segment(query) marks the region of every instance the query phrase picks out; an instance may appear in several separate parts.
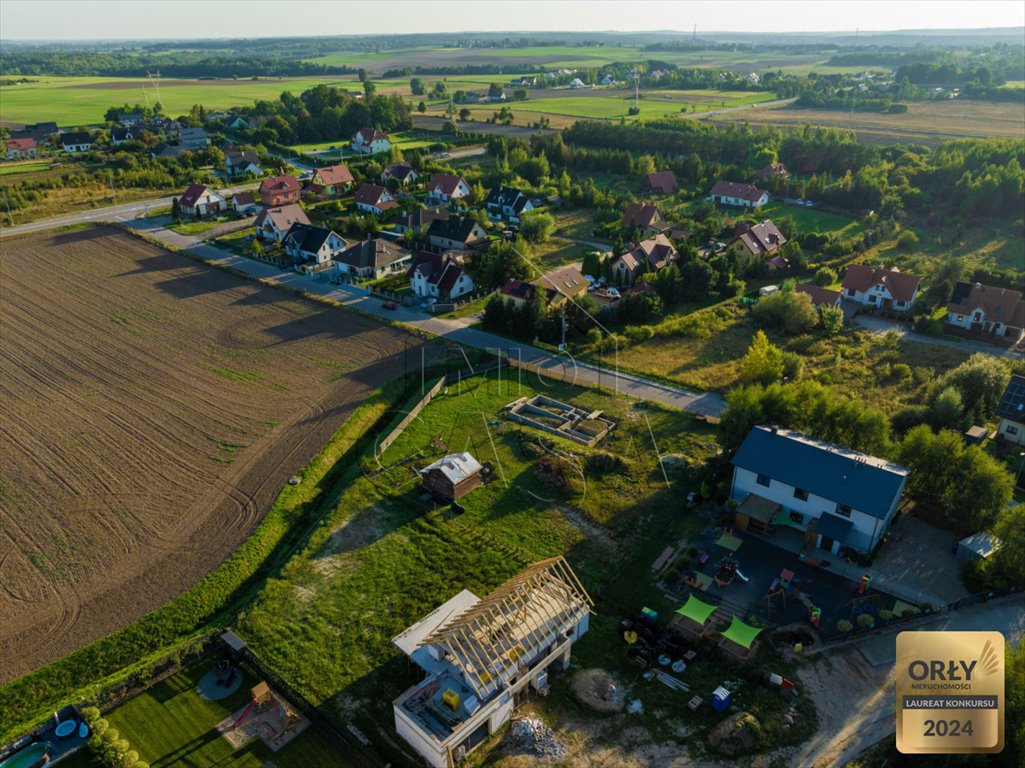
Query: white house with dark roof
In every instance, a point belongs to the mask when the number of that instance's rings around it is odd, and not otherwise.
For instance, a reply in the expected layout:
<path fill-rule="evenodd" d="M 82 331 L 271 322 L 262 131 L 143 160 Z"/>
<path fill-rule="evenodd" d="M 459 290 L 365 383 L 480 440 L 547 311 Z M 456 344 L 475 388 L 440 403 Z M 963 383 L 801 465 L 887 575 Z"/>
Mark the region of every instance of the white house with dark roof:
<path fill-rule="evenodd" d="M 1000 420 L 997 433 L 1007 441 L 1021 445 L 1025 445 L 1025 376 L 1014 374 L 1011 379 L 995 411 L 996 415 Z"/>
<path fill-rule="evenodd" d="M 460 176 L 452 174 L 438 172 L 433 174 L 428 185 L 428 198 L 430 203 L 446 203 L 462 199 L 470 195 L 471 189 L 465 180 Z"/>
<path fill-rule="evenodd" d="M 452 253 L 437 254 L 423 253 L 414 262 L 407 273 L 412 290 L 418 296 L 426 298 L 454 299 L 474 291 L 476 286 L 472 278 L 463 268 L 457 256 Z"/>
<path fill-rule="evenodd" d="M 312 225 L 308 223 L 297 222 L 292 224 L 282 239 L 282 245 L 297 267 L 309 266 L 320 267 L 327 265 L 349 245 L 339 234 L 327 228 Z"/>
<path fill-rule="evenodd" d="M 803 534 L 805 545 L 836 553 L 844 546 L 864 554 L 872 551 L 882 538 L 898 509 L 910 470 L 890 462 L 790 430 L 767 426 L 756 426 L 749 433 L 733 458 L 734 473 L 730 497 L 739 504 L 736 513 L 736 527 L 741 530 L 756 530 L 768 533 L 780 528 L 792 528 Z"/>
<path fill-rule="evenodd" d="M 961 282 L 955 286 L 947 311 L 947 323 L 957 328 L 984 333 L 1011 343 L 1018 343 L 1025 335 L 1025 303 L 1020 292 L 1013 289 Z"/>
<path fill-rule="evenodd" d="M 485 202 L 485 208 L 490 219 L 497 220 L 504 219 L 517 224 L 524 213 L 533 210 L 534 206 L 529 197 L 522 191 L 512 187 L 501 186 L 491 189 Z"/>
<path fill-rule="evenodd" d="M 374 238 L 349 245 L 335 257 L 336 267 L 339 273 L 355 276 L 364 279 L 373 279 L 407 271 L 412 259 L 411 251 L 389 240 L 382 238 Z"/>
<path fill-rule="evenodd" d="M 217 193 L 205 184 L 193 183 L 188 186 L 185 192 L 179 199 L 180 208 L 183 215 L 200 217 L 226 210 L 227 204 L 225 197 Z"/>
<path fill-rule="evenodd" d="M 746 208 L 757 208 L 769 203 L 769 193 L 750 184 L 723 181 L 717 181 L 706 198 L 707 202 Z"/>
<path fill-rule="evenodd" d="M 392 143 L 387 133 L 373 128 L 363 128 L 354 135 L 351 142 L 351 147 L 354 153 L 372 155 L 387 152 L 390 150 Z"/>

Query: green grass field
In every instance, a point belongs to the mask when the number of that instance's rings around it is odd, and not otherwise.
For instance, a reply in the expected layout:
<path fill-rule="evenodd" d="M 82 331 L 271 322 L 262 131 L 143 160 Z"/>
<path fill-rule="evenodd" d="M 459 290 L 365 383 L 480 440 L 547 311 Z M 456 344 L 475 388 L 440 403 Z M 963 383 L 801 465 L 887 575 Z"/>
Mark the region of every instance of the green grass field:
<path fill-rule="evenodd" d="M 394 145 L 403 150 L 428 147 L 436 143 L 436 141 L 422 138 L 418 135 L 407 131 L 389 133 Z M 335 149 L 344 150 L 344 154 L 348 154 L 349 137 L 341 137 L 333 141 L 326 141 L 317 143 L 290 145 L 289 148 L 301 153 L 307 153 Z"/>
<path fill-rule="evenodd" d="M 6 164 L 0 165 L 0 176 L 31 173 L 48 170 L 51 164 L 48 161 L 24 163 L 13 165 Z"/>
<path fill-rule="evenodd" d="M 781 201 L 774 201 L 758 209 L 754 214 L 760 219 L 766 218 L 777 219 L 788 216 L 794 220 L 799 232 L 815 232 L 832 234 L 842 238 L 847 238 L 862 233 L 866 227 L 866 222 L 810 208 L 800 207 L 785 204 Z"/>
<path fill-rule="evenodd" d="M 167 768 L 184 765 L 194 768 L 259 768 L 271 760 L 279 768 L 350 768 L 351 764 L 318 731 L 309 728 L 277 752 L 273 752 L 259 739 L 254 739 L 236 750 L 215 730 L 217 724 L 247 703 L 250 688 L 260 681 L 247 674 L 240 689 L 223 701 L 212 702 L 202 697 L 196 691 L 197 682 L 213 664 L 213 660 L 190 667 L 169 678 L 109 713 L 106 718 L 152 768 Z"/>
<path fill-rule="evenodd" d="M 63 126 L 100 123 L 107 108 L 127 103 L 154 104 L 158 99 L 152 83 L 145 78 L 110 78 L 92 77 L 70 78 L 44 77 L 33 83 L 0 87 L 0 124 L 5 125 L 29 123 L 52 120 Z M 188 112 L 194 104 L 202 104 L 208 109 L 224 109 L 251 104 L 257 100 L 275 98 L 285 91 L 300 93 L 322 83 L 352 90 L 359 90 L 362 86 L 353 78 L 283 78 L 279 79 L 202 81 L 198 80 L 166 80 L 160 84 L 160 100 L 166 114 L 176 115 Z"/>

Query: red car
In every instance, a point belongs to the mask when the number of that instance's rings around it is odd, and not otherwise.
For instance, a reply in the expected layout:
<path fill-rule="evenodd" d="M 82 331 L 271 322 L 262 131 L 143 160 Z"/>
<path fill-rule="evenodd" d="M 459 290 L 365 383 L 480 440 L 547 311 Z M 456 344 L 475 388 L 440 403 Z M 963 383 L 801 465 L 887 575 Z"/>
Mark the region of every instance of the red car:
<path fill-rule="evenodd" d="M 391 310 L 397 310 L 398 306 L 395 301 L 388 301 L 382 305 L 384 309 Z"/>

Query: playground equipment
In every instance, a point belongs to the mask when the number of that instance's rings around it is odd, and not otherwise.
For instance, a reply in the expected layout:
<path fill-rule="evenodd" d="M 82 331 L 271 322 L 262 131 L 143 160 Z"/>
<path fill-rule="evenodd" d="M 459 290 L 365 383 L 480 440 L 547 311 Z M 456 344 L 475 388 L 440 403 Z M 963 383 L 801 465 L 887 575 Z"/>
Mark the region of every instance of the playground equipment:
<path fill-rule="evenodd" d="M 866 574 L 861 577 L 859 587 L 858 594 L 861 595 L 865 593 L 870 587 L 871 581 L 871 577 Z"/>
<path fill-rule="evenodd" d="M 714 578 L 715 582 L 718 586 L 727 586 L 732 583 L 737 574 L 738 562 L 733 556 L 727 555 L 718 563 L 716 574 Z"/>

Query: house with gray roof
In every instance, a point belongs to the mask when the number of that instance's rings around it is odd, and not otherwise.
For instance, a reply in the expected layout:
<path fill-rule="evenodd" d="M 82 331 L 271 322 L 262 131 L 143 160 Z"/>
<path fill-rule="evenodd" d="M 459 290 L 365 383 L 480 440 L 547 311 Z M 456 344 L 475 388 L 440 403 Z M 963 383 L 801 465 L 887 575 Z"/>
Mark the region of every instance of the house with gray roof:
<path fill-rule="evenodd" d="M 734 523 L 739 530 L 753 530 L 778 538 L 782 546 L 787 536 L 781 532 L 791 528 L 803 537 L 803 548 L 837 554 L 843 546 L 863 554 L 871 552 L 881 540 L 898 509 L 910 470 L 887 461 L 791 430 L 769 426 L 756 426 L 750 431 L 733 458 L 734 473 L 730 497 L 738 504 Z M 796 536 L 790 533 L 788 541 L 793 542 Z"/>

